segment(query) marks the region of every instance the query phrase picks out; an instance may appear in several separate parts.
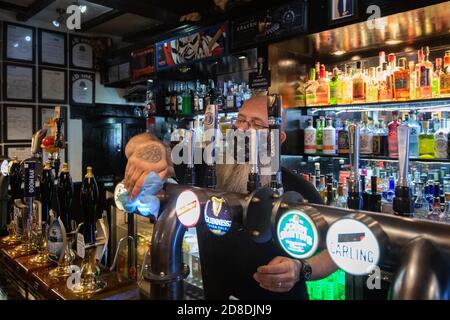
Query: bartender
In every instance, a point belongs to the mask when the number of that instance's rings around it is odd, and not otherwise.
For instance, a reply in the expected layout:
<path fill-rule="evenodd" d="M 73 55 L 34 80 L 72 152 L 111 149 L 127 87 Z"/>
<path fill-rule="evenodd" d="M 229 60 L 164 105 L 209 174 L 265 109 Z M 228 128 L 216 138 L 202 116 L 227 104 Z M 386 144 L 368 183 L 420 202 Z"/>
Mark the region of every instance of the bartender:
<path fill-rule="evenodd" d="M 323 251 L 307 260 L 302 261 L 282 256 L 275 257 L 266 265 L 258 267 L 253 276 L 261 287 L 272 292 L 282 293 L 289 292 L 299 282 L 322 279 L 333 273 L 337 269 L 327 250 Z M 127 189 L 131 191 L 131 198 L 135 198 L 139 193 L 146 177 L 151 172 L 157 173 L 163 182 L 170 177 L 174 177 L 174 171 L 169 149 L 160 141 L 151 134 L 145 133 L 134 137 L 128 142 L 125 152 L 128 162 L 126 169 L 124 183 Z M 258 96 L 245 101 L 239 112 L 236 122 L 236 128 L 241 130 L 258 129 L 267 129 L 269 125 L 267 111 L 267 96 Z M 247 193 L 247 185 L 248 175 L 251 169 L 249 164 L 218 164 L 216 168 L 217 172 L 217 189 L 232 192 Z M 308 202 L 322 204 L 323 202 L 314 186 L 303 178 L 292 173 L 282 167 L 282 178 L 284 191 L 295 191 L 300 193 Z M 261 176 L 261 183 L 264 187 L 270 184 L 270 176 Z M 283 118 L 281 137 L 282 144 L 286 140 L 285 123 Z M 306 291 L 306 286 L 302 285 L 301 289 Z M 301 296 L 306 297 L 308 293 L 304 292 Z"/>

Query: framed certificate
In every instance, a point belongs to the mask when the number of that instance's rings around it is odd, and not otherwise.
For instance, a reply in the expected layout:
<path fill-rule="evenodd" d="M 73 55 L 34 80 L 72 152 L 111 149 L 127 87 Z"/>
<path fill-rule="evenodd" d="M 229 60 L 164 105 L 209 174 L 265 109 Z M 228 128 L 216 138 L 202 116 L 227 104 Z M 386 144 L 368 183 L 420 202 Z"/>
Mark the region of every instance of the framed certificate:
<path fill-rule="evenodd" d="M 44 103 L 54 103 L 67 104 L 67 74 L 66 70 L 43 67 L 39 68 L 39 102 Z"/>
<path fill-rule="evenodd" d="M 94 52 L 93 47 L 91 43 L 91 38 L 82 37 L 71 35 L 70 38 L 70 67 L 75 68 L 93 70 L 94 68 Z"/>
<path fill-rule="evenodd" d="M 78 105 L 93 106 L 95 102 L 95 73 L 82 72 L 70 71 L 70 105 Z"/>
<path fill-rule="evenodd" d="M 35 36 L 35 28 L 23 25 L 13 23 L 5 22 L 4 27 L 3 40 L 4 38 L 4 59 L 10 61 L 24 62 L 33 63 L 35 62 L 35 43 L 36 45 Z"/>
<path fill-rule="evenodd" d="M 6 101 L 29 102 L 35 102 L 35 68 L 36 67 L 10 63 L 5 63 L 3 67 L 3 99 Z"/>
<path fill-rule="evenodd" d="M 66 44 L 66 34 L 62 33 L 39 29 L 38 34 L 38 48 L 39 54 L 38 63 L 40 64 L 52 66 L 67 67 Z"/>
<path fill-rule="evenodd" d="M 28 159 L 32 157 L 31 148 L 31 144 L 22 144 L 18 145 L 5 145 L 5 155 L 12 159 L 15 156 L 17 156 L 18 160 L 21 161 Z"/>
<path fill-rule="evenodd" d="M 3 132 L 4 142 L 8 143 L 21 142 L 30 142 L 35 131 L 35 106 L 7 105 L 3 105 Z"/>
<path fill-rule="evenodd" d="M 51 106 L 44 106 L 40 105 L 39 107 L 38 105 L 38 117 L 37 128 L 45 128 L 48 121 L 54 117 L 55 107 Z M 64 140 L 66 141 L 68 140 L 67 131 L 67 125 L 66 125 L 68 121 L 67 114 L 67 108 L 61 106 L 61 115 L 64 120 L 63 126 L 62 127 L 62 131 L 64 135 Z"/>

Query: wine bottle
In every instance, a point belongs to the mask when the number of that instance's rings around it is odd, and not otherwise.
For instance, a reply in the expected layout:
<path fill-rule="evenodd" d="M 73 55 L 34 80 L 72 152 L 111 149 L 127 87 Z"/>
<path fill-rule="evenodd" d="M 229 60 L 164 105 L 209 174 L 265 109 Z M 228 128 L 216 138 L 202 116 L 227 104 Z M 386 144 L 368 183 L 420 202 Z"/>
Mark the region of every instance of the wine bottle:
<path fill-rule="evenodd" d="M 84 238 L 85 244 L 95 244 L 95 228 L 97 213 L 98 192 L 98 188 L 97 183 L 94 176 L 92 167 L 87 167 L 87 172 L 82 183 L 81 191 L 81 195 L 80 199 L 83 212 L 83 222 Z"/>
<path fill-rule="evenodd" d="M 64 163 L 61 170 L 59 177 L 57 189 L 58 209 L 61 220 L 63 223 L 66 231 L 71 231 L 71 217 L 70 213 L 73 197 L 73 188 L 72 179 L 69 172 L 68 164 Z"/>

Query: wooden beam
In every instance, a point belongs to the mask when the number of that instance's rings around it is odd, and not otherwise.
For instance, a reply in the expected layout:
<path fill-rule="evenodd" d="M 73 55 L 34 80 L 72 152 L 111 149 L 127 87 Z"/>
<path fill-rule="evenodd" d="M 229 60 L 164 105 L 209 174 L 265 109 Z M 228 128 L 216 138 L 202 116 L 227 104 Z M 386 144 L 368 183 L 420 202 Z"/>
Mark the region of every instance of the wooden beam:
<path fill-rule="evenodd" d="M 17 13 L 22 12 L 26 12 L 28 8 L 24 6 L 17 5 L 12 3 L 1 1 L 0 2 L 0 10 L 12 11 L 13 12 Z"/>
<path fill-rule="evenodd" d="M 84 23 L 82 23 L 81 30 L 82 32 L 87 31 L 96 27 L 111 20 L 124 14 L 124 13 L 116 9 L 113 9 L 92 19 Z"/>
<path fill-rule="evenodd" d="M 114 9 L 118 10 L 125 13 L 129 13 L 149 18 L 155 20 L 163 22 L 170 22 L 177 21 L 179 15 L 175 13 L 162 8 L 155 5 L 146 1 L 138 0 L 86 0 L 89 2 L 93 3 Z"/>
<path fill-rule="evenodd" d="M 17 14 L 16 18 L 18 21 L 25 22 L 27 21 L 34 16 L 54 2 L 57 0 L 35 0 L 28 8 L 25 12 L 21 12 Z"/>

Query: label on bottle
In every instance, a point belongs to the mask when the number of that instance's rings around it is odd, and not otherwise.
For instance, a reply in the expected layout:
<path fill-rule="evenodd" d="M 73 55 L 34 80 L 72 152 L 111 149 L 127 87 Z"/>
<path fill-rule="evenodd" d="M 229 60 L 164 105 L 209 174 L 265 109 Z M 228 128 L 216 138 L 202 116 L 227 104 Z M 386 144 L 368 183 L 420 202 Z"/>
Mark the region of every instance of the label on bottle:
<path fill-rule="evenodd" d="M 203 111 L 204 109 L 204 99 L 203 97 L 199 97 L 198 100 L 198 109 L 199 111 Z"/>
<path fill-rule="evenodd" d="M 391 157 L 398 157 L 398 140 L 397 125 L 393 125 L 389 127 L 388 139 L 389 155 Z"/>
<path fill-rule="evenodd" d="M 333 154 L 335 151 L 335 140 L 336 142 L 335 136 L 335 132 L 334 128 L 332 129 L 327 129 L 323 131 L 323 152 L 327 154 Z"/>
<path fill-rule="evenodd" d="M 306 153 L 310 153 L 312 154 L 316 152 L 316 132 L 315 130 L 305 129 L 304 138 L 304 152 Z"/>
<path fill-rule="evenodd" d="M 355 79 L 353 82 L 353 99 L 355 99 L 360 100 L 365 98 L 364 85 L 364 80 L 362 79 Z"/>
<path fill-rule="evenodd" d="M 369 134 L 362 134 L 361 132 L 360 141 L 360 153 L 363 154 L 372 154 L 373 152 L 373 136 Z"/>
<path fill-rule="evenodd" d="M 420 86 L 422 87 L 426 87 L 430 86 L 430 78 L 429 69 L 424 66 L 421 66 L 420 69 Z"/>
<path fill-rule="evenodd" d="M 348 131 L 344 130 L 340 130 L 338 133 L 338 147 L 339 153 L 344 154 L 348 154 L 349 152 L 349 135 Z"/>
<path fill-rule="evenodd" d="M 381 137 L 378 135 L 374 136 L 373 137 L 373 154 L 375 155 L 379 155 L 381 152 Z"/>
<path fill-rule="evenodd" d="M 409 82 L 409 79 L 406 78 L 401 75 L 397 75 L 395 79 L 395 89 L 398 90 L 409 90 L 408 86 Z"/>
<path fill-rule="evenodd" d="M 438 158 L 447 158 L 448 148 L 448 141 L 446 135 L 442 132 L 440 132 L 435 135 L 435 157 Z"/>
<path fill-rule="evenodd" d="M 194 110 L 197 111 L 199 110 L 199 100 L 198 96 L 194 96 Z"/>

